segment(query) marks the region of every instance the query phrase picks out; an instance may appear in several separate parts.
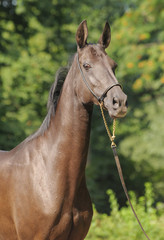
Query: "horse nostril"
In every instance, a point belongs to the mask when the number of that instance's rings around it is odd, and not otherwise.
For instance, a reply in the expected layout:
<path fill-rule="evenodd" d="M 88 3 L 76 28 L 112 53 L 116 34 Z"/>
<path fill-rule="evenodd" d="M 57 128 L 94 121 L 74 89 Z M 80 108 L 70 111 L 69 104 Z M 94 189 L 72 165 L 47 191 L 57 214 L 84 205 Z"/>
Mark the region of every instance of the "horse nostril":
<path fill-rule="evenodd" d="M 118 107 L 119 105 L 119 101 L 117 97 L 114 97 L 113 100 L 113 105 L 114 107 Z"/>
<path fill-rule="evenodd" d="M 128 101 L 126 99 L 125 105 L 128 109 Z"/>

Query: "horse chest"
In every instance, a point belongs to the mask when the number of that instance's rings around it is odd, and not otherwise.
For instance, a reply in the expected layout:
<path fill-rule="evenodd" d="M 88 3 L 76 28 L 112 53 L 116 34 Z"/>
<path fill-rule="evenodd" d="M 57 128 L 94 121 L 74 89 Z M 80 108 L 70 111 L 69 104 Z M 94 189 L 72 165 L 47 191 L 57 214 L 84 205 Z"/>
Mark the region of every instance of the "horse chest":
<path fill-rule="evenodd" d="M 83 180 L 81 186 L 79 189 L 76 193 L 76 195 L 71 199 L 66 195 L 61 198 L 56 198 L 54 206 L 55 206 L 55 211 L 51 213 L 52 219 L 50 218 L 50 226 L 48 235 L 49 237 L 44 239 L 53 240 L 83 240 L 85 237 L 88 231 L 92 217 L 92 206 L 89 194 L 88 193 L 87 189 L 84 183 L 84 181 Z M 45 217 L 45 222 L 49 222 L 47 217 L 47 221 Z"/>
<path fill-rule="evenodd" d="M 92 216 L 92 207 L 89 195 L 87 189 L 82 185 L 77 192 L 74 198 L 70 199 L 69 195 L 64 194 L 64 195 L 58 192 L 54 194 L 50 194 L 50 192 L 45 192 L 44 196 L 44 188 L 36 191 L 37 193 L 34 199 L 32 197 L 28 199 L 27 206 L 32 206 L 32 208 L 26 209 L 25 208 L 26 205 L 25 198 L 21 209 L 20 207 L 15 209 L 15 226 L 19 237 L 16 239 L 25 240 L 83 240 L 89 228 Z"/>

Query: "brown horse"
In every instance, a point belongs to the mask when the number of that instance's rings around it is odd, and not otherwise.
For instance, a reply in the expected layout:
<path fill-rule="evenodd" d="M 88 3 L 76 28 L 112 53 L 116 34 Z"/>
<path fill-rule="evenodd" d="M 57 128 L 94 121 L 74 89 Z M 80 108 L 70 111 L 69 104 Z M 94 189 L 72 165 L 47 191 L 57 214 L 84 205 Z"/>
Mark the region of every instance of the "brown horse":
<path fill-rule="evenodd" d="M 98 44 L 87 44 L 87 39 L 88 33 L 86 21 L 83 21 L 79 26 L 76 34 L 77 50 L 72 65 L 69 70 L 65 69 L 57 73 L 56 80 L 51 89 L 48 104 L 48 113 L 39 130 L 34 134 L 26 139 L 16 147 L 9 152 L 1 151 L 0 154 L 0 240 L 83 240 L 88 232 L 92 217 L 92 206 L 89 194 L 86 186 L 85 171 L 90 132 L 91 119 L 93 104 L 97 104 L 100 100 L 104 102 L 104 106 L 108 111 L 110 116 L 114 118 L 125 116 L 127 109 L 127 98 L 120 87 L 114 73 L 116 64 L 112 59 L 108 57 L 105 51 L 109 44 L 111 35 L 109 25 L 107 22 Z"/>

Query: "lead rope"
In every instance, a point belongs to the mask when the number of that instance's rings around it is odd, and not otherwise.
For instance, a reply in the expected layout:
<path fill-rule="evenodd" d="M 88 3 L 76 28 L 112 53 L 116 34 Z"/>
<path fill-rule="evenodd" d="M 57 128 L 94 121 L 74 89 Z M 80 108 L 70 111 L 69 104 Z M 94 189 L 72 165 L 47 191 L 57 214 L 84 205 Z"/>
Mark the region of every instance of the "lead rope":
<path fill-rule="evenodd" d="M 99 102 L 100 108 L 104 123 L 107 133 L 111 142 L 111 147 L 115 147 L 114 146 L 116 147 L 116 144 L 114 143 L 115 137 L 115 133 L 116 121 L 117 120 L 113 119 L 113 135 L 111 135 L 111 134 L 106 121 L 103 109 L 103 102 Z"/>
<path fill-rule="evenodd" d="M 150 239 L 146 233 L 136 213 L 130 199 L 125 183 L 121 167 L 119 159 L 117 153 L 116 149 L 116 145 L 114 141 L 115 137 L 116 121 L 117 120 L 113 119 L 113 135 L 111 135 L 111 134 L 106 121 L 103 109 L 103 101 L 101 102 L 99 102 L 100 108 L 104 123 L 107 133 L 111 142 L 111 149 L 112 147 L 114 157 L 118 171 L 121 182 L 123 188 L 128 201 L 134 215 L 142 231 L 148 240 L 150 240 Z"/>

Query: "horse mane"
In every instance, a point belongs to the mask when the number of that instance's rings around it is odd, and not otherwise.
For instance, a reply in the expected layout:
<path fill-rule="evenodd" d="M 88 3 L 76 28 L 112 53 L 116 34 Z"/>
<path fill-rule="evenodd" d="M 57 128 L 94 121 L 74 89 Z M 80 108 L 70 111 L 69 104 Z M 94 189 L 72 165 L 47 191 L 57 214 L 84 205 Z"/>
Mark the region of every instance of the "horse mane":
<path fill-rule="evenodd" d="M 56 74 L 54 83 L 52 85 L 50 89 L 47 105 L 48 113 L 50 113 L 50 115 L 55 114 L 58 101 L 61 91 L 63 85 L 69 70 L 69 67 L 63 67 L 59 69 Z"/>
<path fill-rule="evenodd" d="M 62 67 L 57 71 L 55 76 L 55 80 L 50 89 L 47 105 L 48 112 L 39 129 L 33 134 L 26 138 L 24 142 L 28 142 L 39 136 L 43 135 L 46 130 L 48 129 L 50 122 L 51 116 L 54 116 L 56 111 L 57 105 L 61 92 L 63 85 L 69 71 L 73 61 L 74 57 L 72 58 L 71 58 L 67 66 L 66 67 Z"/>

